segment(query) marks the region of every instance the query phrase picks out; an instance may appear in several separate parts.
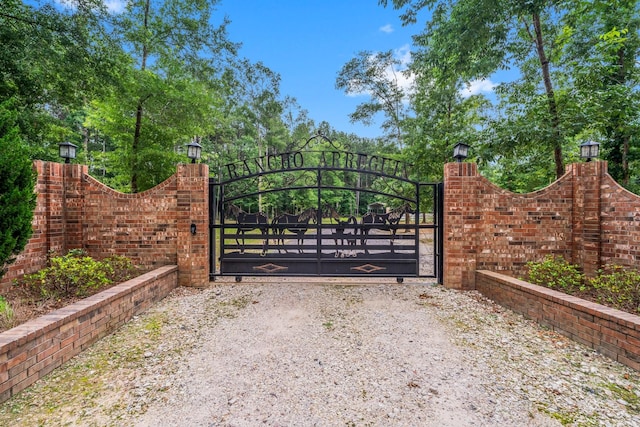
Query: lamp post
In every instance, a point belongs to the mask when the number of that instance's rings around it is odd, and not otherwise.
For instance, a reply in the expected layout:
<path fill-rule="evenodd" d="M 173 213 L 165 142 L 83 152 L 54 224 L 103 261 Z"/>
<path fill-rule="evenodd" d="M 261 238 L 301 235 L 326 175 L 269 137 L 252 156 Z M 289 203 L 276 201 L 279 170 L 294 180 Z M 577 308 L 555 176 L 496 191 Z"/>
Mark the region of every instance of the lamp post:
<path fill-rule="evenodd" d="M 455 160 L 456 158 L 456 162 L 460 163 L 465 159 L 468 157 L 468 151 L 470 147 L 470 146 L 464 143 L 460 142 L 458 142 L 454 147 L 453 156 Z"/>
<path fill-rule="evenodd" d="M 76 152 L 77 146 L 69 142 L 63 142 L 59 144 L 59 154 L 61 158 L 65 159 L 65 164 L 69 164 L 71 159 L 74 159 L 76 156 Z"/>
<path fill-rule="evenodd" d="M 586 159 L 586 162 L 590 162 L 592 158 L 598 157 L 599 153 L 599 149 L 600 143 L 593 141 L 586 141 L 580 145 L 580 157 Z"/>
<path fill-rule="evenodd" d="M 202 146 L 193 140 L 191 143 L 187 144 L 187 154 L 188 158 L 190 158 L 192 164 L 196 163 L 196 160 L 200 159 L 201 155 Z"/>

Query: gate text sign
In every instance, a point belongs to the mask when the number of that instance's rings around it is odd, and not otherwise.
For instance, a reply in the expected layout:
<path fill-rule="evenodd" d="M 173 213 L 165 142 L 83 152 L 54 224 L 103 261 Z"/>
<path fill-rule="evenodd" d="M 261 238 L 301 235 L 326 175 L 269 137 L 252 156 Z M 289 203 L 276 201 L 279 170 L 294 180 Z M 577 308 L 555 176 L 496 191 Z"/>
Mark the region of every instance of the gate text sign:
<path fill-rule="evenodd" d="M 309 157 L 305 163 L 305 156 L 312 152 L 304 151 L 296 151 L 279 154 L 267 155 L 223 166 L 224 175 L 224 180 L 233 180 L 268 172 L 288 171 L 314 167 L 352 170 L 382 175 L 392 176 L 408 180 L 408 165 L 404 162 L 375 155 L 371 155 L 341 151 L 315 152 L 314 160 L 318 160 L 317 164 L 309 166 Z"/>

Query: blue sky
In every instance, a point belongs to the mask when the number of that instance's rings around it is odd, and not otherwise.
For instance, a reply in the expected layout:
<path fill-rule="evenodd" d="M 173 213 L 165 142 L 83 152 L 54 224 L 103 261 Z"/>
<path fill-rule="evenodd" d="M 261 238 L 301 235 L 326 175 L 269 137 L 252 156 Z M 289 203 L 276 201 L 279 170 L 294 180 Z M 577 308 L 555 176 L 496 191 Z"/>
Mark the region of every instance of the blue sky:
<path fill-rule="evenodd" d="M 294 97 L 316 123 L 327 120 L 335 130 L 355 133 L 365 137 L 381 136 L 381 132 L 378 126 L 365 127 L 359 124 L 350 124 L 348 115 L 355 110 L 356 105 L 366 100 L 365 96 L 349 96 L 335 88 L 336 77 L 341 68 L 360 51 L 381 51 L 394 50 L 400 56 L 406 56 L 411 46 L 411 35 L 418 33 L 424 24 L 402 28 L 398 11 L 378 5 L 376 0 L 223 0 L 218 6 L 218 14 L 228 16 L 231 21 L 229 28 L 230 39 L 244 44 L 239 55 L 255 62 L 261 61 L 268 67 L 281 75 L 281 94 Z"/>

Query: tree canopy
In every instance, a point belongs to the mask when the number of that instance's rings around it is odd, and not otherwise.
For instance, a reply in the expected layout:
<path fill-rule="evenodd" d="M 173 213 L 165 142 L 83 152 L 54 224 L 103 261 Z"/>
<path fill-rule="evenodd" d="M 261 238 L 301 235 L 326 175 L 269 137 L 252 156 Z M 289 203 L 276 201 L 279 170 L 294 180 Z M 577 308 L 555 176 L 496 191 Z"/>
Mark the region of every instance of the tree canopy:
<path fill-rule="evenodd" d="M 110 12 L 104 0 L 40 1 L 5 0 L 0 15 L 0 100 L 11 112 L 25 155 L 31 159 L 56 160 L 58 143 L 68 141 L 80 146 L 78 161 L 87 164 L 94 176 L 119 191 L 138 192 L 151 188 L 175 172 L 175 164 L 185 160 L 184 145 L 195 140 L 204 146 L 203 157 L 215 175 L 218 166 L 240 159 L 287 151 L 319 130 L 358 151 L 385 153 L 415 165 L 412 177 L 423 182 L 442 179 L 442 163 L 451 160 L 452 147 L 458 142 L 468 143 L 483 172 L 501 186 L 518 191 L 530 191 L 546 185 L 564 172 L 565 163 L 577 160 L 578 146 L 589 139 L 600 142 L 612 176 L 632 191 L 640 189 L 638 135 L 640 123 L 639 4 L 633 0 L 523 1 L 497 0 L 378 0 L 382 7 L 395 7 L 404 22 L 418 25 L 409 63 L 391 51 L 360 51 L 337 72 L 336 88 L 350 94 L 367 94 L 370 98 L 358 106 L 349 118 L 369 125 L 382 116 L 383 136 L 372 140 L 334 130 L 329 122 L 316 123 L 294 95 L 281 93 L 281 76 L 266 64 L 239 57 L 240 41 L 230 41 L 227 30 L 231 20 L 218 13 L 218 0 L 133 0 L 122 12 Z M 496 84 L 490 96 L 467 90 L 479 82 L 491 82 L 498 71 L 513 70 L 514 79 Z M 265 200 L 257 202 L 283 207 L 283 201 Z"/>
<path fill-rule="evenodd" d="M 418 153 L 426 146 L 427 151 L 439 156 L 438 146 L 452 145 L 442 134 L 443 129 L 467 129 L 467 134 L 454 136 L 472 145 L 476 158 L 489 176 L 503 186 L 520 191 L 530 191 L 545 185 L 563 174 L 566 162 L 575 161 L 579 143 L 594 139 L 603 147 L 602 159 L 608 160 L 610 173 L 624 186 L 637 189 L 640 176 L 631 166 L 638 162 L 637 138 L 640 109 L 638 83 L 640 69 L 639 4 L 632 0 L 561 1 L 555 0 L 520 1 L 500 0 L 379 0 L 380 5 L 397 8 L 404 23 L 423 25 L 421 32 L 413 36 L 416 49 L 410 70 L 416 77 L 416 86 L 412 104 L 416 117 L 405 122 L 412 129 L 406 134 L 417 136 L 412 143 Z M 500 70 L 512 70 L 517 76 L 514 80 L 501 83 L 495 88 L 495 99 L 470 101 L 455 95 L 456 90 L 479 81 L 487 81 Z M 433 114 L 449 126 L 441 126 L 430 135 L 418 136 L 423 127 L 415 125 Z M 465 107 L 466 114 L 453 117 L 454 106 Z M 441 141 L 433 147 L 431 135 Z M 450 97 L 441 98 L 447 87 Z M 422 109 L 422 105 L 430 105 L 429 111 Z"/>

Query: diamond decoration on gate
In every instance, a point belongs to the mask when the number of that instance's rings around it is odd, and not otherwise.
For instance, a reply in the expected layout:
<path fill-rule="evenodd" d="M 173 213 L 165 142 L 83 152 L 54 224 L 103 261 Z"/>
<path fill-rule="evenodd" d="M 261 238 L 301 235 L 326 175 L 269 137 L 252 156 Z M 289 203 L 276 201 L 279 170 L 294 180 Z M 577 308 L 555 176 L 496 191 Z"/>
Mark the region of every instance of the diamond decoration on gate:
<path fill-rule="evenodd" d="M 382 267 L 370 264 L 366 264 L 356 267 L 352 267 L 351 270 L 355 270 L 360 271 L 367 273 L 370 273 L 387 269 L 384 267 Z"/>
<path fill-rule="evenodd" d="M 271 263 L 270 263 L 258 266 L 254 266 L 253 269 L 259 271 L 267 273 L 272 273 L 289 270 L 287 269 L 290 267 L 278 265 Z"/>

